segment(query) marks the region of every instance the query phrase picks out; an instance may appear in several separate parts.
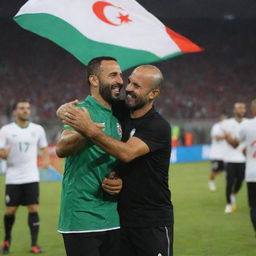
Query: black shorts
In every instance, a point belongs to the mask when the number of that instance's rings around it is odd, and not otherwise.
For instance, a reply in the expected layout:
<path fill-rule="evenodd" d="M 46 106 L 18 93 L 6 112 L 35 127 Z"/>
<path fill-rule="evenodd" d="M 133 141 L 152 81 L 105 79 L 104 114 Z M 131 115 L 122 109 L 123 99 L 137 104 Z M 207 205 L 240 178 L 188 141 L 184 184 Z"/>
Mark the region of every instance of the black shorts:
<path fill-rule="evenodd" d="M 256 209 L 256 183 L 254 182 L 247 182 L 248 199 L 248 201 L 250 208 L 252 208 Z"/>
<path fill-rule="evenodd" d="M 172 256 L 173 254 L 173 226 L 157 227 L 140 228 L 128 227 L 121 227 L 121 255 L 124 256 Z"/>
<path fill-rule="evenodd" d="M 220 172 L 224 170 L 225 169 L 225 165 L 224 161 L 220 160 L 213 160 L 211 161 L 212 171 L 215 172 Z"/>
<path fill-rule="evenodd" d="M 30 205 L 34 205 L 39 203 L 39 183 L 37 182 L 32 182 L 34 183 L 20 184 L 7 184 L 6 187 L 5 196 L 5 200 L 6 206 L 16 206 L 23 205 L 25 206 Z"/>
<path fill-rule="evenodd" d="M 112 230 L 100 232 L 80 233 L 62 233 L 67 256 L 120 256 L 120 241 L 120 230 L 119 229 L 115 230 Z"/>

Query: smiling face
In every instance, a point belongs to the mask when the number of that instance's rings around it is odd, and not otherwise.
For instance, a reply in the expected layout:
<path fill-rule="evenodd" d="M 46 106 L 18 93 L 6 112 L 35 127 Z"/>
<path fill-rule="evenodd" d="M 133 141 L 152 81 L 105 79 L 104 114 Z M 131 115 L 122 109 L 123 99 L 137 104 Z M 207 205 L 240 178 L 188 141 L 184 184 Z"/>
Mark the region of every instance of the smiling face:
<path fill-rule="evenodd" d="M 152 102 L 158 95 L 159 94 L 158 79 L 162 79 L 162 78 L 161 74 L 159 70 L 152 66 L 140 66 L 133 71 L 129 78 L 127 87 L 126 88 L 126 104 L 131 111 L 135 111 L 142 108 L 146 105 Z"/>
<path fill-rule="evenodd" d="M 121 71 L 120 67 L 116 61 L 110 60 L 105 61 L 105 60 L 101 62 L 100 68 L 98 76 L 99 86 L 99 92 L 102 98 L 110 104 L 114 101 L 119 99 L 120 95 L 120 91 L 123 86 L 122 72 Z"/>

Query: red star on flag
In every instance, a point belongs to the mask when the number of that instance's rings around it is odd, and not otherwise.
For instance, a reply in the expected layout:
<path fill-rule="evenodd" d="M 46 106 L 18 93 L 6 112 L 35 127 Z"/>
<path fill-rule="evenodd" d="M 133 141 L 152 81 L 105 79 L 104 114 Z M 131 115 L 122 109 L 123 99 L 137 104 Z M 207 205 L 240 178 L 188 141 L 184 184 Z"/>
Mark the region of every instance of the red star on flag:
<path fill-rule="evenodd" d="M 125 15 L 124 15 L 121 13 L 118 14 L 120 15 L 116 18 L 119 18 L 121 21 L 121 23 L 128 23 L 132 21 L 133 20 L 129 19 L 129 14 Z"/>

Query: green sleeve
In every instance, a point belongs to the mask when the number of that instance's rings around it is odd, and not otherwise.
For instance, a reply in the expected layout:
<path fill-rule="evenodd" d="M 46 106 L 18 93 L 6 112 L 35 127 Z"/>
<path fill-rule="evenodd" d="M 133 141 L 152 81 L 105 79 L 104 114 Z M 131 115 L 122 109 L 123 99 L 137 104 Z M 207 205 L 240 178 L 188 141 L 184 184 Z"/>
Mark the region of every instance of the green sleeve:
<path fill-rule="evenodd" d="M 64 125 L 63 128 L 63 130 L 76 130 L 74 128 L 68 125 Z"/>

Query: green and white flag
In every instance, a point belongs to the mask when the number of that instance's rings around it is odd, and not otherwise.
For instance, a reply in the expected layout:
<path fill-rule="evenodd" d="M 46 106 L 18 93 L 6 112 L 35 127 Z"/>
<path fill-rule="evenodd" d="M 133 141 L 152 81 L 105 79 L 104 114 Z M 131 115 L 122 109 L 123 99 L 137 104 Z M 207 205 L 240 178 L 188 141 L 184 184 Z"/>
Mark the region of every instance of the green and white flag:
<path fill-rule="evenodd" d="M 116 58 L 121 66 L 123 70 L 137 65 L 154 62 L 170 58 L 185 53 L 202 51 L 202 49 L 192 42 L 184 37 L 178 34 L 166 26 L 134 0 L 108 0 L 104 1 L 90 0 L 28 0 L 21 8 L 14 18 L 14 19 L 20 26 L 41 36 L 51 40 L 68 51 L 86 65 L 90 59 L 99 56 L 111 56 Z"/>

